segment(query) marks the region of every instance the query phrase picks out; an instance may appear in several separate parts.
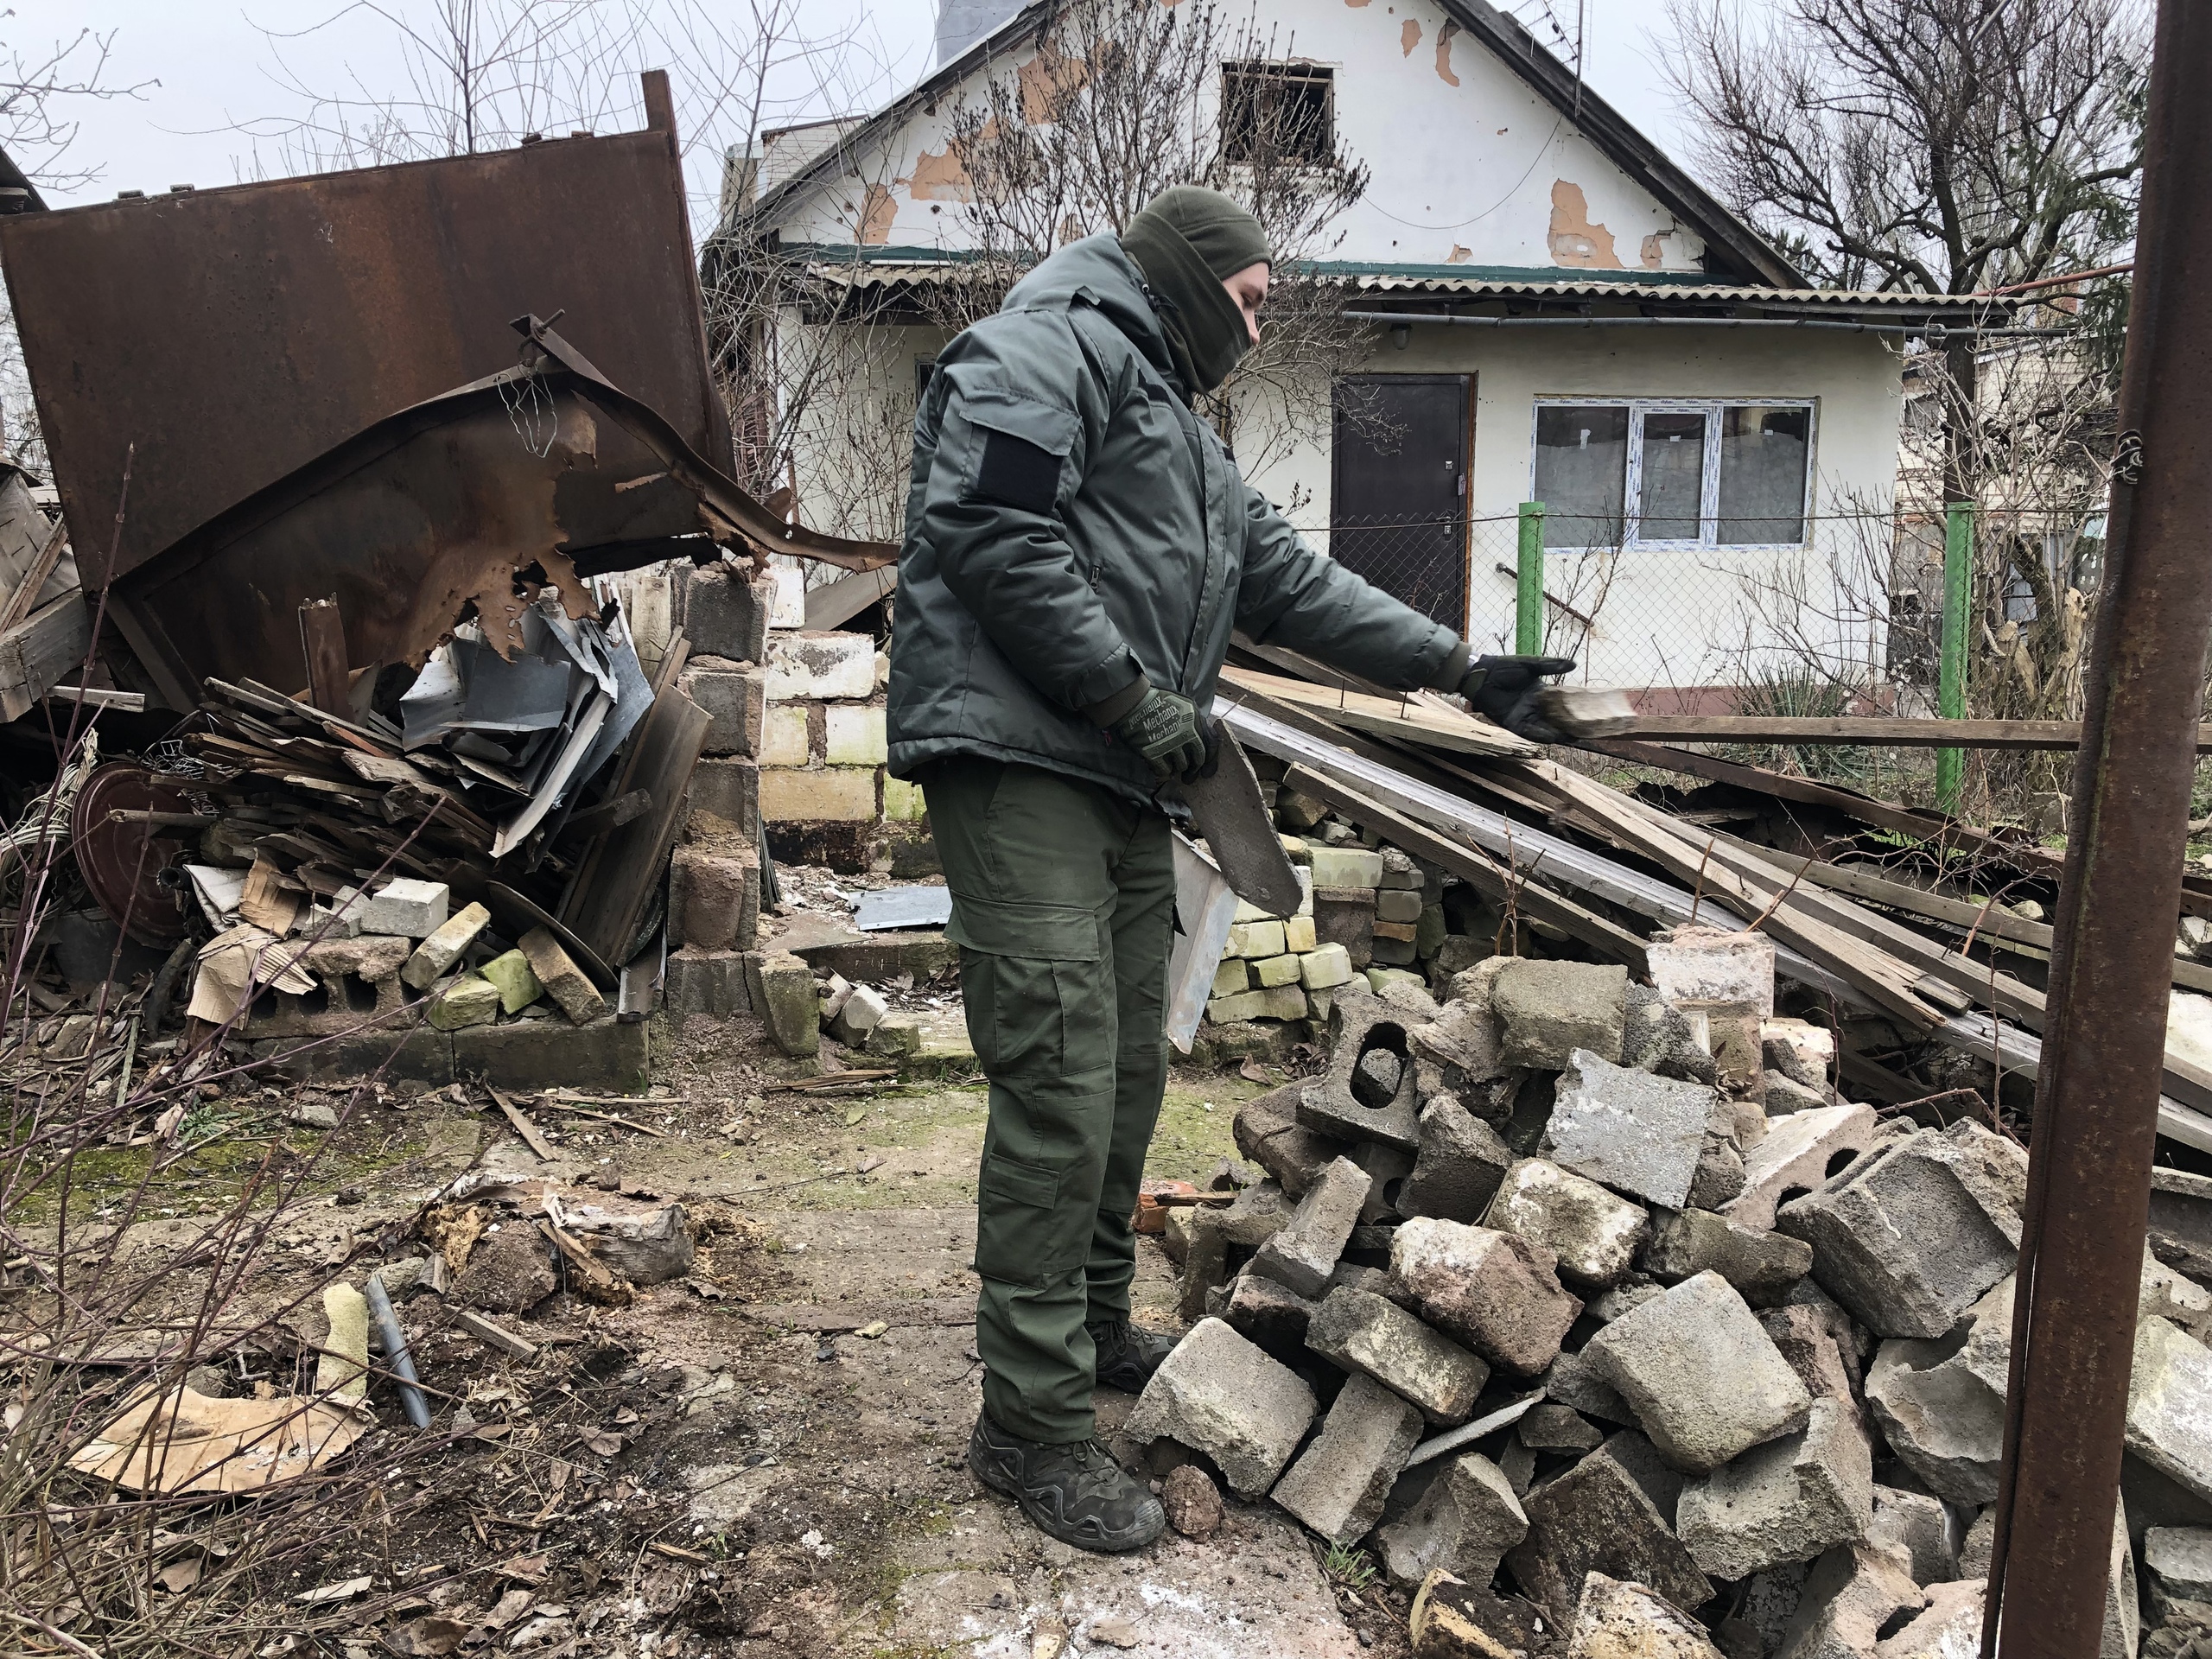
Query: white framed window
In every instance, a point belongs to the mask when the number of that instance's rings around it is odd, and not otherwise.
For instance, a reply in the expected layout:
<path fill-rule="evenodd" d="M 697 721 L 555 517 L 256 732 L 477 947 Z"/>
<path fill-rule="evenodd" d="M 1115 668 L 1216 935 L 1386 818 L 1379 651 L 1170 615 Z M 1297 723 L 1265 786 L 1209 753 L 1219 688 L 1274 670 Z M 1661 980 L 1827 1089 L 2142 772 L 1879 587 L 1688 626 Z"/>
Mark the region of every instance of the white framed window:
<path fill-rule="evenodd" d="M 1807 540 L 1816 405 L 1809 399 L 1539 398 L 1534 410 L 1531 497 L 1547 506 L 1544 541 L 1548 550 L 1800 548 Z"/>

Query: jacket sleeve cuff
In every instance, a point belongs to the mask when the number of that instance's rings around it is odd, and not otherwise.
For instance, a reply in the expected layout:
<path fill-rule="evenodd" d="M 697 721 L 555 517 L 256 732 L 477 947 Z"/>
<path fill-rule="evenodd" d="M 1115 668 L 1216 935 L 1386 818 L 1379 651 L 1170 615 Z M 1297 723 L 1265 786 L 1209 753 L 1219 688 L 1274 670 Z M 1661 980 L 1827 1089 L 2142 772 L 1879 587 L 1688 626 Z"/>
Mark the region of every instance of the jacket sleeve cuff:
<path fill-rule="evenodd" d="M 1127 686 L 1106 697 L 1085 705 L 1083 712 L 1100 728 L 1109 728 L 1135 708 L 1152 689 L 1147 678 L 1140 671 Z"/>
<path fill-rule="evenodd" d="M 1459 641 L 1427 683 L 1430 689 L 1449 692 L 1458 691 L 1469 667 L 1472 656 L 1471 645 L 1463 639 Z"/>

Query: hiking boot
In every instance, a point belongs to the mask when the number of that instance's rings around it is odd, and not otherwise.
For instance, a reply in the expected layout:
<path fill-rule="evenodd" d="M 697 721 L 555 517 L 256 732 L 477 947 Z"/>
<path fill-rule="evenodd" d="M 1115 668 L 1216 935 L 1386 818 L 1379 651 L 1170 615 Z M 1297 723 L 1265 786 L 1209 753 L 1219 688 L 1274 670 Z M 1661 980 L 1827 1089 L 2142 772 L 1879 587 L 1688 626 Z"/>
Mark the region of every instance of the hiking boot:
<path fill-rule="evenodd" d="M 986 1413 L 979 1415 L 967 1458 L 970 1470 L 982 1484 L 1014 1500 L 1033 1525 L 1052 1538 L 1077 1548 L 1102 1553 L 1122 1553 L 1153 1543 L 1166 1525 L 1162 1505 L 1143 1483 L 1127 1473 L 1094 1440 L 1053 1446 L 1023 1440 L 996 1425 Z"/>
<path fill-rule="evenodd" d="M 1095 1379 L 1097 1383 L 1136 1395 L 1141 1390 L 1176 1345 L 1174 1340 L 1148 1329 L 1121 1321 L 1086 1324 L 1086 1332 L 1093 1340 L 1096 1352 Z"/>

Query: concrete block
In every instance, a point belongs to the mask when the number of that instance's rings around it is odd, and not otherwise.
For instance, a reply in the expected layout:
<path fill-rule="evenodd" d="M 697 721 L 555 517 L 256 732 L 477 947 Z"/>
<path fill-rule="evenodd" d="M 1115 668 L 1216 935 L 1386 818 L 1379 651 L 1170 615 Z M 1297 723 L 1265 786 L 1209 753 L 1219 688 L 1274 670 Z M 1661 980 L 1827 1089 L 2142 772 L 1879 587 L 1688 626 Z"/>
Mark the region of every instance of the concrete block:
<path fill-rule="evenodd" d="M 1220 1317 L 1246 1338 L 1287 1363 L 1296 1358 L 1304 1349 L 1316 1304 L 1273 1280 L 1254 1272 L 1239 1275 L 1230 1285 L 1229 1297 Z"/>
<path fill-rule="evenodd" d="M 1331 944 L 1313 947 L 1300 957 L 1300 983 L 1310 991 L 1330 990 L 1351 982 L 1356 976 L 1349 953 L 1343 944 Z"/>
<path fill-rule="evenodd" d="M 479 971 L 481 976 L 499 989 L 502 1012 L 512 1015 L 539 999 L 543 991 L 524 953 L 515 948 L 485 963 Z"/>
<path fill-rule="evenodd" d="M 452 1033 L 454 1065 L 456 1076 L 480 1075 L 492 1085 L 508 1090 L 532 1090 L 556 1087 L 604 1093 L 643 1094 L 650 1081 L 649 1024 L 608 1018 L 582 1027 L 550 1019 L 479 1025 Z"/>
<path fill-rule="evenodd" d="M 1376 913 L 1378 921 L 1386 923 L 1416 924 L 1424 907 L 1419 890 L 1386 889 L 1376 894 Z"/>
<path fill-rule="evenodd" d="M 1926 1599 L 1906 1571 L 1904 1554 L 1863 1543 L 1840 1545 L 1819 1557 L 1805 1577 L 1796 1606 L 1784 1624 L 1774 1659 L 1853 1659 L 1874 1653 L 1880 1630 L 1922 1606 Z M 1961 1648 L 1953 1659 L 1972 1659 L 1979 1647 Z"/>
<path fill-rule="evenodd" d="M 868 699 L 874 691 L 874 645 L 869 635 L 851 632 L 798 631 L 774 634 L 766 644 L 766 696 L 771 703 L 806 700 Z"/>
<path fill-rule="evenodd" d="M 499 986 L 473 974 L 453 981 L 442 993 L 435 994 L 427 1014 L 428 1023 L 435 1029 L 448 1033 L 497 1019 L 503 1000 Z"/>
<path fill-rule="evenodd" d="M 1872 1331 L 1887 1337 L 1939 1338 L 1948 1332 L 1969 1306 L 2012 1269 L 2020 1233 L 2019 1211 L 2024 1199 L 2026 1152 L 2014 1142 L 1964 1120 L 1941 1132 L 1925 1131 L 1880 1145 L 1817 1191 L 1780 1207 L 1776 1225 L 1814 1247 L 1813 1277 Z"/>
<path fill-rule="evenodd" d="M 1398 1195 L 1397 1208 L 1402 1217 L 1424 1216 L 1469 1224 L 1481 1221 L 1514 1159 L 1510 1150 L 1490 1125 L 1473 1116 L 1453 1096 L 1443 1094 L 1430 1101 L 1419 1114 L 1416 1162 Z"/>
<path fill-rule="evenodd" d="M 756 854 L 731 852 L 687 843 L 675 848 L 671 862 L 668 919 L 670 945 L 714 951 L 752 949 L 758 925 L 758 858 Z"/>
<path fill-rule="evenodd" d="M 802 959 L 785 952 L 748 953 L 748 993 L 755 1012 L 762 1018 L 771 1039 L 784 1053 L 798 1058 L 811 1058 L 818 1054 L 820 1037 L 818 998 L 812 970 Z"/>
<path fill-rule="evenodd" d="M 1332 1544 L 1348 1546 L 1366 1535 L 1380 1516 L 1389 1492 L 1421 1433 L 1423 1416 L 1414 1406 L 1368 1377 L 1356 1375 L 1344 1384 L 1328 1412 L 1321 1433 L 1275 1485 L 1271 1494 L 1275 1503 Z"/>
<path fill-rule="evenodd" d="M 1348 1158 L 1338 1157 L 1327 1166 L 1300 1200 L 1289 1223 L 1262 1245 L 1255 1262 L 1255 1269 L 1311 1299 L 1321 1294 L 1355 1225 L 1370 1185 L 1370 1178 Z"/>
<path fill-rule="evenodd" d="M 1701 1624 L 1641 1584 L 1618 1581 L 1594 1573 L 1584 1583 L 1568 1643 L 1567 1659 L 1712 1659 L 1721 1658 Z"/>
<path fill-rule="evenodd" d="M 538 982 L 573 1024 L 583 1025 L 607 1015 L 610 1011 L 605 998 L 550 931 L 541 925 L 524 934 L 518 944 Z"/>
<path fill-rule="evenodd" d="M 1401 1214 L 1396 1206 L 1405 1182 L 1414 1166 L 1414 1154 L 1379 1142 L 1365 1142 L 1354 1148 L 1350 1157 L 1371 1178 L 1369 1196 L 1360 1211 L 1359 1226 L 1395 1223 Z"/>
<path fill-rule="evenodd" d="M 1302 956 L 1317 950 L 1318 941 L 1313 918 L 1308 913 L 1285 918 L 1286 950 Z M 1305 902 L 1311 906 L 1310 892 Z"/>
<path fill-rule="evenodd" d="M 1409 1150 L 1418 1149 L 1417 1095 L 1415 1069 L 1405 1064 L 1408 1026 L 1426 1021 L 1410 1017 L 1382 999 L 1348 987 L 1337 992 L 1330 1017 L 1328 1070 L 1300 1094 L 1297 1120 L 1308 1128 L 1351 1141 L 1376 1140 Z M 1378 1071 L 1361 1069 L 1368 1055 L 1378 1050 L 1397 1064 L 1397 1075 L 1388 1090 L 1382 1086 Z"/>
<path fill-rule="evenodd" d="M 671 950 L 666 963 L 664 983 L 664 1006 L 671 1015 L 679 1017 L 697 1014 L 721 1016 L 752 1011 L 745 953 L 738 950 L 709 950 L 694 945 Z"/>
<path fill-rule="evenodd" d="M 753 833 L 760 802 L 760 773 L 757 762 L 741 757 L 703 757 L 695 766 L 689 788 L 689 811 L 695 817 L 703 814 L 718 819 L 746 834 Z"/>
<path fill-rule="evenodd" d="M 1717 1065 L 1707 1048 L 1702 1017 L 1694 1024 L 1690 1015 L 1664 1001 L 1650 988 L 1631 984 L 1627 994 L 1621 1064 L 1659 1075 L 1713 1086 L 1719 1080 Z"/>
<path fill-rule="evenodd" d="M 1962 1535 L 1955 1513 L 1937 1497 L 1878 1484 L 1872 1488 L 1872 1515 L 1866 1536 L 1869 1544 L 1903 1551 L 1909 1560 L 1914 1581 L 1923 1586 L 1957 1579 Z"/>
<path fill-rule="evenodd" d="M 365 934 L 349 938 L 330 939 L 308 946 L 300 961 L 307 971 L 327 982 L 336 978 L 350 977 L 369 986 L 397 980 L 415 948 L 407 936 Z"/>
<path fill-rule="evenodd" d="M 1363 888 L 1323 888 L 1317 886 L 1313 893 L 1316 936 L 1321 944 L 1337 944 L 1344 949 L 1354 969 L 1365 969 L 1373 959 L 1375 916 L 1373 890 Z"/>
<path fill-rule="evenodd" d="M 868 985 L 854 986 L 829 1026 L 832 1037 L 850 1047 L 862 1047 L 868 1035 L 889 1013 L 887 1001 L 881 994 Z"/>
<path fill-rule="evenodd" d="M 875 766 L 887 762 L 887 712 L 884 707 L 852 704 L 831 704 L 824 709 L 824 760 L 830 766 Z"/>
<path fill-rule="evenodd" d="M 1773 1307 L 1811 1268 L 1812 1248 L 1802 1241 L 1781 1233 L 1752 1230 L 1709 1211 L 1691 1209 L 1668 1215 L 1655 1228 L 1643 1264 L 1645 1271 L 1663 1283 L 1673 1284 L 1707 1270 L 1719 1273 L 1754 1307 Z"/>
<path fill-rule="evenodd" d="M 1529 1528 L 1526 1540 L 1509 1552 L 1504 1564 L 1523 1591 L 1560 1624 L 1572 1616 L 1586 1579 L 1592 1572 L 1645 1585 L 1680 1607 L 1699 1607 L 1712 1597 L 1714 1589 L 1675 1534 L 1671 1523 L 1681 1491 L 1681 1478 L 1665 1465 L 1643 1435 L 1626 1430 L 1610 1437 L 1599 1449 L 1551 1481 L 1531 1491 L 1522 1501 Z"/>
<path fill-rule="evenodd" d="M 1409 1027 L 1407 1035 L 1409 1053 L 1437 1068 L 1439 1086 L 1467 1100 L 1476 1096 L 1481 1086 L 1507 1077 L 1512 1070 L 1504 1061 L 1498 1023 L 1489 1009 L 1462 999 L 1447 1001 L 1431 1022 Z"/>
<path fill-rule="evenodd" d="M 1284 927 L 1280 920 L 1270 919 L 1231 925 L 1225 954 L 1248 959 L 1270 957 L 1284 954 Z"/>
<path fill-rule="evenodd" d="M 1281 1020 L 1301 1020 L 1307 1016 L 1308 1006 L 1306 993 L 1299 986 L 1294 984 L 1267 988 L 1257 993 L 1262 1000 L 1259 1017 Z"/>
<path fill-rule="evenodd" d="M 1934 1586 L 1928 1593 L 1926 1608 L 1895 1634 L 1879 1641 L 1874 1649 L 1876 1659 L 1958 1659 L 1958 1656 L 1975 1656 L 1980 1651 L 1986 1586 L 1981 1580 L 1972 1580 Z"/>
<path fill-rule="evenodd" d="M 1773 939 L 1764 932 L 1682 927 L 1647 946 L 1646 957 L 1655 988 L 1666 1002 L 1683 1007 L 1749 1007 L 1764 1019 L 1773 1016 L 1776 950 Z"/>
<path fill-rule="evenodd" d="M 1265 993 L 1256 989 L 1249 989 L 1210 999 L 1206 1006 L 1205 1018 L 1214 1025 L 1230 1025 L 1262 1017 L 1268 1005 Z"/>
<path fill-rule="evenodd" d="M 1380 854 L 1363 848 L 1317 846 L 1311 849 L 1312 883 L 1315 889 L 1375 889 L 1381 885 L 1384 869 Z"/>
<path fill-rule="evenodd" d="M 1209 1001 L 1238 995 L 1251 988 L 1251 971 L 1249 964 L 1241 957 L 1224 957 L 1217 970 L 1209 989 Z"/>
<path fill-rule="evenodd" d="M 926 817 L 927 807 L 925 793 L 920 786 L 906 780 L 886 775 L 882 786 L 883 803 L 882 816 L 886 823 L 919 823 Z"/>
<path fill-rule="evenodd" d="M 726 563 L 677 569 L 674 582 L 674 623 L 683 631 L 696 652 L 727 659 L 758 663 L 762 660 L 776 596 L 772 580 L 753 578 L 750 568 Z"/>
<path fill-rule="evenodd" d="M 363 933 L 425 939 L 448 919 L 450 890 L 447 883 L 401 877 L 391 880 L 362 906 L 360 921 Z"/>
<path fill-rule="evenodd" d="M 490 912 L 480 903 L 472 903 L 452 915 L 415 948 L 399 973 L 404 984 L 422 992 L 448 972 L 470 943 L 491 922 Z"/>
<path fill-rule="evenodd" d="M 763 820 L 771 823 L 860 822 L 874 819 L 878 813 L 878 772 L 872 768 L 827 766 L 815 769 L 764 768 L 760 774 L 760 802 Z"/>
<path fill-rule="evenodd" d="M 1627 971 L 1620 965 L 1515 959 L 1497 974 L 1492 1001 L 1501 1025 L 1503 1058 L 1508 1065 L 1551 1070 L 1567 1068 L 1575 1050 L 1586 1050 L 1612 1064 L 1620 1058 L 1624 1031 Z"/>
<path fill-rule="evenodd" d="M 1392 1582 L 1404 1587 L 1418 1586 L 1432 1572 L 1443 1571 L 1467 1583 L 1487 1586 L 1505 1554 L 1528 1536 L 1529 1521 L 1507 1476 L 1492 1460 L 1472 1452 L 1449 1460 L 1417 1503 L 1402 1518 L 1376 1533 L 1377 1552 Z"/>
<path fill-rule="evenodd" d="M 1530 1408 L 1514 1427 L 1516 1438 L 1530 1450 L 1563 1452 L 1578 1456 L 1597 1449 L 1605 1436 L 1570 1406 L 1548 1402 Z"/>
<path fill-rule="evenodd" d="M 1241 1155 L 1265 1170 L 1292 1198 L 1301 1198 L 1326 1166 L 1346 1149 L 1344 1143 L 1300 1127 L 1294 1116 L 1296 1102 L 1306 1085 L 1300 1081 L 1255 1098 L 1238 1109 L 1231 1128 Z"/>
<path fill-rule="evenodd" d="M 1563 1061 L 1554 1109 L 1543 1135 L 1542 1148 L 1552 1161 L 1579 1174 L 1672 1210 L 1688 1206 L 1721 1100 L 1713 1090 L 1614 1065 L 1592 1051 L 1577 1049 Z M 1514 982 L 1511 975 L 1501 977 L 1501 988 Z"/>
<path fill-rule="evenodd" d="M 1761 1325 L 1814 1396 L 1853 1401 L 1857 1367 L 1845 1359 L 1842 1347 L 1821 1315 L 1811 1307 L 1796 1305 L 1764 1309 L 1759 1315 Z"/>
<path fill-rule="evenodd" d="M 1299 986 L 1300 979 L 1300 963 L 1296 956 L 1286 955 L 1256 960 L 1251 964 L 1251 972 L 1258 988 L 1268 989 Z"/>
<path fill-rule="evenodd" d="M 1148 1381 L 1126 1424 L 1124 1434 L 1137 1444 L 1167 1439 L 1210 1459 L 1239 1497 L 1255 1499 L 1273 1486 L 1304 1437 L 1317 1409 L 1313 1391 L 1296 1375 L 1218 1319 L 1201 1319 Z"/>
<path fill-rule="evenodd" d="M 1765 1137 L 1745 1154 L 1745 1190 L 1723 1211 L 1730 1219 L 1760 1230 L 1772 1230 L 1779 1204 L 1808 1193 L 1846 1169 L 1881 1139 L 1880 1122 L 1867 1104 L 1847 1103 L 1793 1112 L 1770 1122 Z"/>
<path fill-rule="evenodd" d="M 1974 1306 L 1963 1320 L 1964 1341 L 1956 1331 L 1942 1339 L 1891 1338 L 1881 1343 L 1866 1376 L 1866 1400 L 1895 1454 L 1935 1493 L 1968 1508 L 1993 1502 L 1997 1493 L 2013 1309 L 2013 1281 L 2008 1277 Z"/>
<path fill-rule="evenodd" d="M 1581 1294 L 1617 1284 L 1630 1270 L 1649 1231 L 1649 1220 L 1643 1209 L 1586 1179 L 1540 1159 L 1520 1160 L 1506 1171 L 1487 1217 L 1487 1225 L 1520 1236 L 1554 1253 L 1562 1281 Z"/>
<path fill-rule="evenodd" d="M 770 705 L 765 714 L 763 735 L 754 756 L 764 766 L 804 768 L 814 758 L 810 737 L 808 707 L 803 703 Z"/>
<path fill-rule="evenodd" d="M 1582 1303 L 1560 1286 L 1552 1253 L 1513 1235 L 1429 1217 L 1414 1217 L 1396 1229 L 1391 1247 L 1391 1271 L 1408 1290 L 1423 1318 L 1496 1364 L 1519 1376 L 1534 1376 L 1551 1364 Z"/>
<path fill-rule="evenodd" d="M 1791 1561 L 1811 1560 L 1832 1548 L 1863 1538 L 1872 1522 L 1873 1495 L 1871 1449 L 1852 1409 L 1830 1399 L 1814 1400 L 1805 1427 L 1747 1451 L 1683 1489 L 1677 1512 L 1677 1533 L 1700 1568 L 1713 1578 L 1733 1580 Z"/>
<path fill-rule="evenodd" d="M 761 758 L 766 715 L 765 671 L 754 664 L 713 655 L 693 655 L 677 677 L 678 690 L 711 718 L 704 749 L 706 754 Z"/>
<path fill-rule="evenodd" d="M 2143 1461 L 2199 1498 L 2212 1500 L 2212 1351 L 2167 1319 L 2154 1316 L 2138 1321 L 2126 1427 L 2126 1447 Z"/>
<path fill-rule="evenodd" d="M 1605 1325 L 1584 1347 L 1584 1357 L 1635 1411 L 1639 1423 L 1668 1462 L 1688 1472 L 1705 1472 L 1806 1422 L 1812 1395 L 1781 1356 L 1738 1292 L 1717 1274 L 1707 1272 L 1688 1280 Z"/>
<path fill-rule="evenodd" d="M 1306 1343 L 1314 1351 L 1346 1370 L 1370 1376 L 1416 1406 L 1427 1423 L 1442 1428 L 1467 1421 L 1491 1371 L 1488 1363 L 1384 1297 L 1362 1290 L 1341 1287 L 1329 1290 L 1310 1322 Z"/>

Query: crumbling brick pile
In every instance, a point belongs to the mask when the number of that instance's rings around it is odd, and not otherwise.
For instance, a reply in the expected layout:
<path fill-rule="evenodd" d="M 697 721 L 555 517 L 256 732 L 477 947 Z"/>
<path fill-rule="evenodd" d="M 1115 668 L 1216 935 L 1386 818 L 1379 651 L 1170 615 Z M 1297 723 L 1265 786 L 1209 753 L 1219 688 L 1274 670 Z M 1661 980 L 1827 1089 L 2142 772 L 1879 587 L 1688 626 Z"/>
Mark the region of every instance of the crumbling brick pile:
<path fill-rule="evenodd" d="M 1234 1200 L 1171 1211 L 1164 1240 L 1182 1267 L 1181 1313 L 1192 1327 L 1141 1395 L 1125 1434 L 1156 1472 L 1194 1465 L 1245 1501 L 1269 1498 L 1332 1547 L 1364 1547 L 1413 1602 L 1418 1655 L 1725 1653 L 1732 1659 L 1906 1659 L 1975 1651 L 1993 1521 L 2026 1154 L 2012 1137 L 1970 1120 L 1933 1129 L 1839 1097 L 1824 1031 L 1771 1017 L 1772 947 L 1758 936 L 1686 931 L 1651 946 L 1653 988 L 1617 966 L 1493 957 L 1452 976 L 1440 1001 L 1416 986 L 1344 987 L 1332 999 L 1327 1070 L 1250 1102 L 1237 1116 Z M 2211 1627 L 2212 1294 L 2146 1255 L 2105 1656 L 2174 1653 Z"/>

